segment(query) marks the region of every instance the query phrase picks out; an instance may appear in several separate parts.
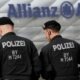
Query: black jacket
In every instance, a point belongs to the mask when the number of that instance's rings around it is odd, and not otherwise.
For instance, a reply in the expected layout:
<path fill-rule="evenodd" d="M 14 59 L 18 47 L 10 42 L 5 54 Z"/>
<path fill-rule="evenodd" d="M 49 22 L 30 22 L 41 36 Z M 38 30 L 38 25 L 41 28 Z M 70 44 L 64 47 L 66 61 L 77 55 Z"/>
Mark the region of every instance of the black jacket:
<path fill-rule="evenodd" d="M 59 79 L 55 79 L 58 77 L 63 77 L 67 78 L 64 80 L 69 80 L 68 76 L 69 77 L 71 77 L 78 76 L 79 72 L 78 67 L 79 62 L 80 64 L 80 45 L 74 41 L 63 38 L 59 35 L 57 36 L 55 36 L 49 44 L 42 48 L 40 55 L 40 59 L 42 64 L 42 70 L 41 74 L 42 72 L 42 77 L 46 79 L 51 78 L 53 79 L 54 77 L 54 80 L 61 80 Z M 60 79 L 63 80 L 65 79 Z"/>
<path fill-rule="evenodd" d="M 33 72 L 35 76 L 39 76 L 40 75 L 36 73 L 39 73 L 40 69 L 40 62 L 38 56 L 37 50 L 33 43 L 31 43 L 33 42 L 29 40 L 18 36 L 14 33 L 12 32 L 11 32 L 6 34 L 1 38 L 0 43 L 0 64 L 2 72 L 1 75 L 2 73 L 2 78 L 15 78 L 13 79 L 20 78 L 18 79 L 25 78 L 23 79 L 27 78 L 26 79 L 31 77 L 31 76 Z"/>

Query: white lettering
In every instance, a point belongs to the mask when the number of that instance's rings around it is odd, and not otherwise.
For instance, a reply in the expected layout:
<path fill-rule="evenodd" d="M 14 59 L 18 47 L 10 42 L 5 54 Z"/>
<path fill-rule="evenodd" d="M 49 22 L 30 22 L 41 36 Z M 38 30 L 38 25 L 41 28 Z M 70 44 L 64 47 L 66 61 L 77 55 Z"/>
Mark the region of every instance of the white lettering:
<path fill-rule="evenodd" d="M 16 47 L 25 46 L 25 41 L 9 41 L 5 42 L 2 42 L 2 44 L 3 48 L 8 47 Z"/>
<path fill-rule="evenodd" d="M 73 42 L 67 42 L 62 44 L 61 42 L 61 44 L 53 45 L 53 47 L 54 51 L 59 50 L 61 50 L 73 48 L 75 47 Z"/>

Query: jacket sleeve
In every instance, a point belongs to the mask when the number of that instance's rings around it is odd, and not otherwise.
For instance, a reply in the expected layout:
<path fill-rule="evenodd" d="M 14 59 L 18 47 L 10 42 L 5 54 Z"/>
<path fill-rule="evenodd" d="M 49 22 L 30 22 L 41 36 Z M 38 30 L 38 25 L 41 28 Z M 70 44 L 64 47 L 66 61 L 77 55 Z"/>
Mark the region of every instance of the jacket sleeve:
<path fill-rule="evenodd" d="M 50 53 L 46 50 L 48 49 L 42 49 L 40 53 L 40 57 L 41 63 L 42 67 L 41 65 L 42 69 L 41 67 L 42 71 L 41 69 L 41 75 L 44 79 L 48 79 L 50 77 L 52 69 L 51 66 L 50 62 L 48 56 L 49 58 L 48 54 Z"/>
<path fill-rule="evenodd" d="M 2 59 L 3 55 L 2 57 L 3 52 L 2 47 L 0 42 L 0 80 L 2 77 Z"/>
<path fill-rule="evenodd" d="M 32 80 L 33 80 L 33 78 L 36 80 L 35 78 L 39 78 L 40 76 L 41 64 L 39 58 L 38 52 L 34 44 L 33 45 L 32 41 L 30 47 L 31 45 L 30 49 L 31 47 L 30 51 L 32 52 L 30 52 L 31 54 L 30 58 L 31 57 L 32 70 Z"/>
<path fill-rule="evenodd" d="M 80 71 L 80 44 L 77 44 L 78 53 L 77 56 L 78 63 L 79 73 Z"/>

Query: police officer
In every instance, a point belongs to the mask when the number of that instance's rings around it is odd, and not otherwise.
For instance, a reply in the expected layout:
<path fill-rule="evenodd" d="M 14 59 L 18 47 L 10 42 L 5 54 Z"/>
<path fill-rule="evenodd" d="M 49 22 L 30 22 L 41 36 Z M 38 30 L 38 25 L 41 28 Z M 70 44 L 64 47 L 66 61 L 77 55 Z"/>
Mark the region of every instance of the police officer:
<path fill-rule="evenodd" d="M 1 75 L 3 80 L 31 80 L 31 78 L 35 80 L 38 80 L 39 76 L 40 67 L 40 63 L 36 47 L 34 45 L 32 42 L 32 41 L 29 40 L 22 37 L 17 36 L 14 32 L 14 24 L 9 17 L 1 17 L 0 20 L 0 33 L 1 37 L 0 44 L 0 65 Z"/>
<path fill-rule="evenodd" d="M 52 21 L 49 21 L 45 23 L 44 24 L 44 28 L 43 26 L 44 33 L 46 37 L 49 42 L 47 45 L 42 48 L 40 55 L 40 57 L 42 65 L 42 71 L 41 73 L 43 78 L 47 80 L 78 80 L 79 71 L 78 68 L 78 63 L 80 63 L 80 45 L 77 43 L 75 41 L 63 38 L 59 33 L 61 26 L 59 23 L 54 20 L 50 20 Z"/>

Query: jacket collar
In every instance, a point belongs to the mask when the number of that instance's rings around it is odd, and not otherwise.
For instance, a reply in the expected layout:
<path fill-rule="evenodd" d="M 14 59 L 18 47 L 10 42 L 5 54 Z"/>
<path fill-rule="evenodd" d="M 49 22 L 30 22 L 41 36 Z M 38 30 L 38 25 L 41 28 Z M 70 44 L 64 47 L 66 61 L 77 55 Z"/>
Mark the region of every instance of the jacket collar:
<path fill-rule="evenodd" d="M 1 37 L 1 39 L 7 36 L 12 35 L 17 35 L 13 32 L 9 32 L 7 33 Z"/>
<path fill-rule="evenodd" d="M 58 38 L 62 38 L 62 36 L 61 35 L 57 35 L 51 39 L 51 42 Z"/>

